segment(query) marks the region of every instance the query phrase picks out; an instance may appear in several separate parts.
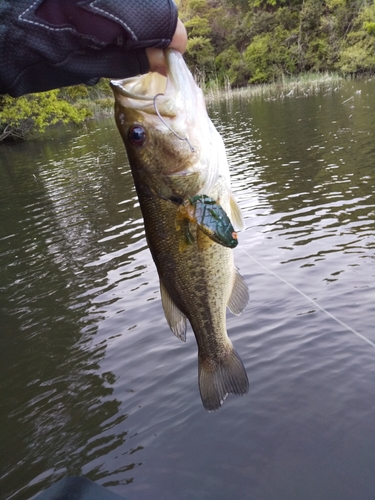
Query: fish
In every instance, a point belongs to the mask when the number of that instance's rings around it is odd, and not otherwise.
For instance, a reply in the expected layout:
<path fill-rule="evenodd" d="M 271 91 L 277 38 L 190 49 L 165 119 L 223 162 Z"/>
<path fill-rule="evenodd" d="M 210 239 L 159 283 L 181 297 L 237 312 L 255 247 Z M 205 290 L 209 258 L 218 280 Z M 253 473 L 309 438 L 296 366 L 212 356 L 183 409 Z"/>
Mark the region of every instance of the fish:
<path fill-rule="evenodd" d="M 158 272 L 162 305 L 168 325 L 177 338 L 186 342 L 187 324 L 191 325 L 198 346 L 198 384 L 203 407 L 210 412 L 220 408 L 228 394 L 245 395 L 249 389 L 248 377 L 242 361 L 228 336 L 226 326 L 226 307 L 236 316 L 244 310 L 249 300 L 249 288 L 234 263 L 233 248 L 237 242 L 237 231 L 244 229 L 244 220 L 239 206 L 234 199 L 230 186 L 230 176 L 224 142 L 208 115 L 203 94 L 189 70 L 181 54 L 172 49 L 164 49 L 167 68 L 167 76 L 154 72 L 121 80 L 110 81 L 115 101 L 115 121 L 123 140 L 131 169 L 143 217 L 147 243 Z M 225 229 L 235 229 L 232 238 L 222 236 L 215 221 Z M 211 219 L 207 223 L 206 210 L 211 210 Z"/>

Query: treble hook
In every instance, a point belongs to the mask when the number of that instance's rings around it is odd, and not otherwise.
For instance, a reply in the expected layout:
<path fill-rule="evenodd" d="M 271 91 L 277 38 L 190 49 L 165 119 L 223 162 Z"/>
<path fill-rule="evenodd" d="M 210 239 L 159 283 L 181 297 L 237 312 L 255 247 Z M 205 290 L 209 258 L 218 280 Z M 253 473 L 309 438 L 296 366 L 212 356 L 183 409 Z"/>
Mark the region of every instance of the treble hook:
<path fill-rule="evenodd" d="M 161 93 L 154 95 L 153 102 L 155 111 L 157 115 L 162 122 L 177 138 L 181 140 L 186 141 L 190 148 L 191 152 L 195 152 L 195 150 L 187 137 L 182 137 L 173 130 L 166 122 L 160 114 L 158 110 L 156 105 L 156 101 L 157 97 L 165 95 Z"/>

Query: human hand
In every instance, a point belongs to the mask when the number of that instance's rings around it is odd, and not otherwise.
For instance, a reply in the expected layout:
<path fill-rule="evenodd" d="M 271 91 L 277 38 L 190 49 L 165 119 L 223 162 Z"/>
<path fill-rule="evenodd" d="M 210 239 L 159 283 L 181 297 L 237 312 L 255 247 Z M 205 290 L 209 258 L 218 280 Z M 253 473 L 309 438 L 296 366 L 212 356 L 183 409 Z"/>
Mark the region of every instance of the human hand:
<path fill-rule="evenodd" d="M 150 71 L 157 72 L 161 73 L 162 75 L 166 76 L 166 63 L 163 50 L 154 47 L 150 47 L 146 49 L 146 53 L 148 58 L 150 67 Z M 176 50 L 182 54 L 183 54 L 186 49 L 187 43 L 187 34 L 186 29 L 181 20 L 178 19 L 176 30 L 169 47 Z"/>

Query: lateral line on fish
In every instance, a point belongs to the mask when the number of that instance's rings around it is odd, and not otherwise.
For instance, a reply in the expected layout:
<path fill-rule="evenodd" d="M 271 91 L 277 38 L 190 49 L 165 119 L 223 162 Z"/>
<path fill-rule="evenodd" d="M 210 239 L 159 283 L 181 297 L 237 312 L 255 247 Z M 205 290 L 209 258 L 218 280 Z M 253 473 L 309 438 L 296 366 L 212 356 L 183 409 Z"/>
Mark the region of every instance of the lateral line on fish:
<path fill-rule="evenodd" d="M 157 97 L 165 95 L 163 93 L 159 93 L 154 96 L 153 101 L 155 111 L 157 115 L 164 125 L 179 139 L 183 141 L 186 141 L 190 148 L 191 152 L 195 152 L 195 151 L 188 138 L 186 137 L 182 137 L 169 126 L 160 114 L 158 110 L 156 105 L 156 101 Z"/>
<path fill-rule="evenodd" d="M 241 250 L 256 263 L 256 264 L 281 281 L 297 292 L 309 301 L 328 316 L 342 326 L 351 332 L 359 338 L 367 343 L 375 349 L 375 343 L 373 342 L 362 334 L 358 332 L 353 328 L 342 321 L 319 304 L 313 299 L 300 290 L 295 286 L 274 272 L 258 261 L 253 257 L 243 248 Z"/>

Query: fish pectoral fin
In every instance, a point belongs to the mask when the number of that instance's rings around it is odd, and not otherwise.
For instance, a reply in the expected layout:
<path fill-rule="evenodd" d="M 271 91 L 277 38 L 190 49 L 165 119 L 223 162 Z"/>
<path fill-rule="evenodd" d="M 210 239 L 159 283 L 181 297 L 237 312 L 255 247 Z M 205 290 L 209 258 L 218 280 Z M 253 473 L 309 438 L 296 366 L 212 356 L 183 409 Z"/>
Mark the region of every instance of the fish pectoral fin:
<path fill-rule="evenodd" d="M 221 360 L 212 361 L 198 357 L 198 366 L 199 388 L 203 405 L 207 411 L 215 411 L 223 404 L 228 394 L 243 395 L 247 393 L 249 388 L 249 383 L 245 368 L 239 356 L 232 346 L 230 350 Z"/>
<path fill-rule="evenodd" d="M 235 315 L 240 315 L 247 305 L 249 301 L 249 290 L 247 285 L 244 279 L 238 271 L 236 270 L 232 292 L 228 302 L 227 306 L 231 312 Z"/>
<path fill-rule="evenodd" d="M 241 209 L 231 193 L 230 195 L 230 201 L 231 217 L 231 221 L 235 230 L 240 231 L 245 229 L 245 224 Z"/>
<path fill-rule="evenodd" d="M 186 336 L 187 322 L 186 317 L 179 309 L 171 298 L 168 292 L 162 282 L 160 282 L 160 288 L 162 304 L 165 316 L 168 324 L 170 328 L 176 337 L 185 342 L 186 340 Z"/>

